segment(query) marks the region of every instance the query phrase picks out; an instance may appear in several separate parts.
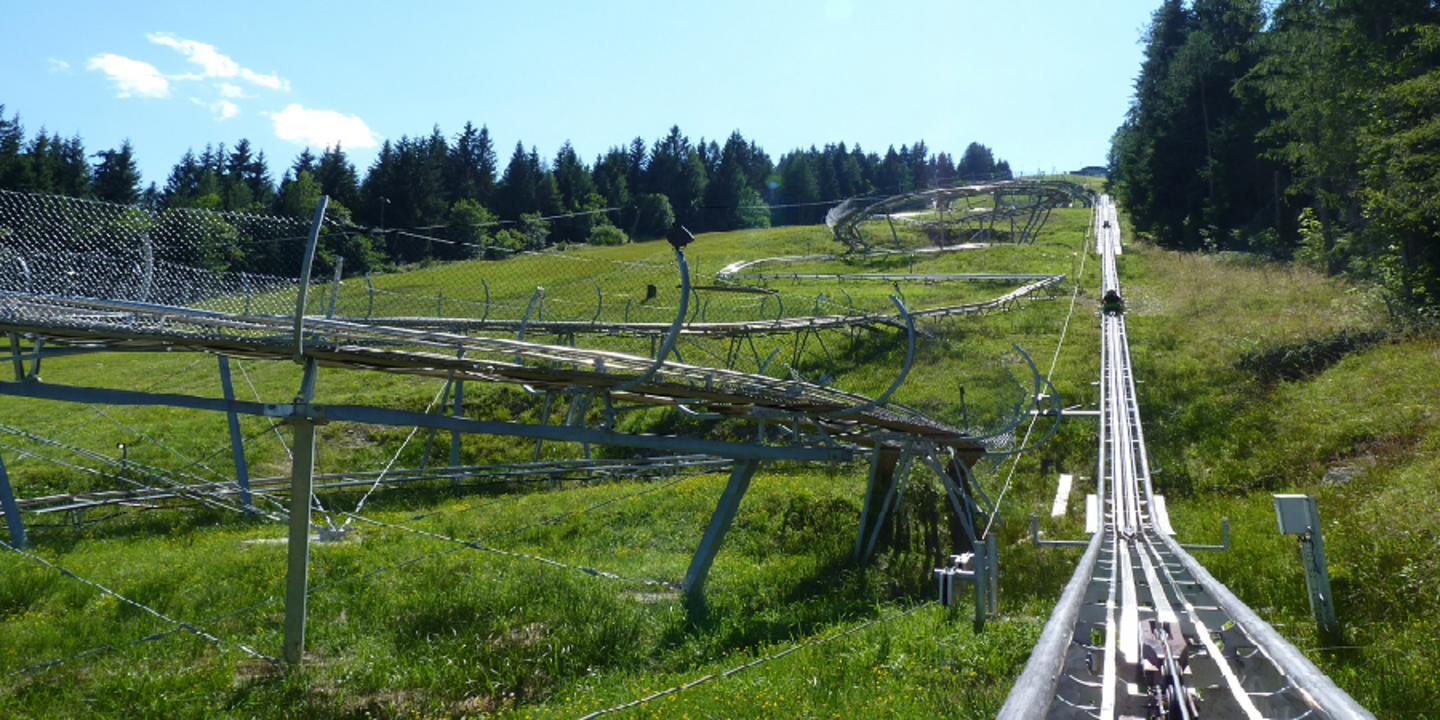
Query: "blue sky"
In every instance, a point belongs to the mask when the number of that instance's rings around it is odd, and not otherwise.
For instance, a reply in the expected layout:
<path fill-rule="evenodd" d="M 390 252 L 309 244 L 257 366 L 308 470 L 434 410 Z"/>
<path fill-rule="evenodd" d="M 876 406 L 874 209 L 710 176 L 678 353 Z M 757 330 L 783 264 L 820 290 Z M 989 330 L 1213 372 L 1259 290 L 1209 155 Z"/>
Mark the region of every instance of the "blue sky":
<path fill-rule="evenodd" d="M 7 118 L 18 111 L 30 136 L 42 127 L 66 137 L 79 133 L 91 153 L 132 140 L 145 181 L 163 185 L 170 168 L 187 149 L 246 138 L 266 154 L 277 180 L 301 150 L 341 141 L 363 175 L 383 140 L 429 133 L 434 125 L 453 138 L 466 121 L 488 125 L 503 164 L 518 140 L 549 158 L 568 139 L 586 161 L 639 135 L 649 144 L 676 124 L 692 139 L 723 139 L 736 128 L 775 157 L 797 147 L 844 141 L 875 152 L 923 138 L 931 150 L 959 154 L 970 141 L 985 143 L 1021 173 L 1103 164 L 1110 136 L 1124 117 L 1141 57 L 1140 36 L 1157 0 L 890 0 L 728 0 L 724 2 L 531 0 L 452 2 L 270 2 L 5 0 L 0 33 L 0 96 Z"/>

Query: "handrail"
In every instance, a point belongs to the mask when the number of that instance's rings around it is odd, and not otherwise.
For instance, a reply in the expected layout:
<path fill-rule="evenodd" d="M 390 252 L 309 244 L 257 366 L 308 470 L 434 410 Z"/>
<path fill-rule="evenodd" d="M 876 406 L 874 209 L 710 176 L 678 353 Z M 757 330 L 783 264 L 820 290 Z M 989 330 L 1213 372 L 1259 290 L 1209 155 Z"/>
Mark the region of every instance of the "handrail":
<path fill-rule="evenodd" d="M 1030 720 L 1046 717 L 1054 698 L 1067 652 L 1072 641 L 1081 606 L 1105 537 L 1105 533 L 1096 533 L 1092 537 L 1085 552 L 1065 588 L 1031 653 L 1024 670 L 1016 681 L 998 715 L 996 720 Z"/>
<path fill-rule="evenodd" d="M 1157 534 L 1160 539 L 1191 574 L 1195 582 L 1211 595 L 1236 625 L 1240 626 L 1261 651 L 1287 675 L 1293 685 L 1303 691 L 1313 705 L 1323 709 L 1324 713 L 1338 719 L 1374 720 L 1374 715 L 1360 705 L 1348 694 L 1337 686 L 1294 646 L 1216 579 L 1172 538 L 1163 534 Z"/>

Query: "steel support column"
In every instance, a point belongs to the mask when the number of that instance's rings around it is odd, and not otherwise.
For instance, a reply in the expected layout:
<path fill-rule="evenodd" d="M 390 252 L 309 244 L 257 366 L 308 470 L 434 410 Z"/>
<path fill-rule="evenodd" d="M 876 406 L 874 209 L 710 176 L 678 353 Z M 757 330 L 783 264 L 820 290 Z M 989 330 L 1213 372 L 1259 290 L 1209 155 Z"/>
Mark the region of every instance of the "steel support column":
<path fill-rule="evenodd" d="M 17 382 L 25 380 L 25 373 L 23 360 L 21 358 L 21 339 L 18 333 L 11 332 L 7 334 L 10 343 L 11 353 L 13 360 L 15 379 Z"/>
<path fill-rule="evenodd" d="M 869 553 L 864 541 L 869 534 L 873 522 L 877 524 L 883 522 L 884 507 L 889 503 L 889 489 L 893 485 L 896 467 L 899 463 L 900 451 L 893 449 L 886 449 L 878 442 L 872 455 L 866 493 L 863 500 L 858 530 L 852 556 L 862 561 L 868 559 Z M 876 517 L 872 522 L 872 514 Z"/>
<path fill-rule="evenodd" d="M 253 510 L 253 502 L 250 490 L 247 461 L 237 413 L 233 408 L 227 411 L 227 419 L 237 484 L 240 489 L 240 498 L 242 506 L 247 510 Z M 228 356 L 218 355 L 220 377 L 224 399 L 232 404 L 235 398 Z"/>
<path fill-rule="evenodd" d="M 312 358 L 306 360 L 304 378 L 292 412 L 293 446 L 289 517 L 283 656 L 288 663 L 298 664 L 303 656 L 308 588 L 308 559 L 315 448 L 315 419 L 310 411 L 317 371 L 317 362 Z"/>
<path fill-rule="evenodd" d="M 454 385 L 454 392 L 451 410 L 452 417 L 461 418 L 464 413 L 464 398 L 463 391 L 465 383 L 461 380 L 455 380 Z M 460 467 L 460 450 L 462 433 L 458 430 L 451 430 L 450 463 L 451 468 Z"/>
<path fill-rule="evenodd" d="M 315 440 L 315 423 L 312 418 L 296 417 L 293 421 L 293 458 L 290 503 L 283 657 L 289 663 L 298 663 L 303 656 L 308 585 L 308 558 L 313 480 Z"/>
<path fill-rule="evenodd" d="M 17 504 L 2 457 L 0 457 L 0 506 L 3 506 L 3 512 L 6 522 L 11 544 L 16 547 L 26 547 L 28 543 Z"/>
<path fill-rule="evenodd" d="M 718 502 L 715 510 L 682 584 L 684 591 L 691 596 L 699 596 L 713 561 L 733 521 L 741 501 L 760 463 L 756 460 L 738 461 L 733 468 L 727 485 Z"/>

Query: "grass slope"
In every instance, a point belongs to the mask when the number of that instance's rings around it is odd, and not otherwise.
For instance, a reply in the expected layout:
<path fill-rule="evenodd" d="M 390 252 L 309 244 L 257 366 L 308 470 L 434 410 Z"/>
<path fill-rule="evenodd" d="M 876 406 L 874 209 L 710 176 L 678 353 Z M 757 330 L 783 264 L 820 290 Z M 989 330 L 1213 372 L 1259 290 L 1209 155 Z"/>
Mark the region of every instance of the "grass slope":
<path fill-rule="evenodd" d="M 1079 552 L 1030 548 L 1025 515 L 1039 511 L 1047 536 L 1079 537 L 1084 493 L 1072 493 L 1065 519 L 1047 517 L 1057 472 L 1093 475 L 1094 427 L 1084 418 L 1064 422 L 1050 444 L 987 470 L 984 485 L 1001 500 L 1001 613 L 977 636 L 965 616 L 932 605 L 931 569 L 951 547 L 942 496 L 923 477 L 913 480 L 886 549 L 866 568 L 849 560 L 865 470 L 776 464 L 758 474 L 709 579 L 704 606 L 688 608 L 678 593 L 637 580 L 679 580 L 726 480 L 721 474 L 559 488 L 418 487 L 375 494 L 352 539 L 313 548 L 307 661 L 299 670 L 279 671 L 236 647 L 279 654 L 283 602 L 284 527 L 209 509 L 137 513 L 82 528 L 36 527 L 37 556 L 224 640 L 213 644 L 156 617 L 24 556 L 0 553 L 0 715 L 22 717 L 161 715 L 168 717 L 575 717 L 786 654 L 630 709 L 621 717 L 989 717 L 1000 707 Z M 1210 569 L 1380 717 L 1423 717 L 1436 694 L 1436 453 L 1434 339 L 1408 336 L 1351 348 L 1337 358 L 1310 350 L 1340 332 L 1378 326 L 1362 295 L 1309 273 L 1279 265 L 1140 250 L 1122 258 L 1147 437 L 1182 541 L 1213 542 L 1220 515 L 1232 518 L 1236 549 L 1202 557 Z M 1068 299 L 1030 302 L 1023 312 L 939 323 L 926 345 L 941 361 L 923 364 L 907 384 L 905 401 L 954 411 L 953 387 L 1016 341 L 1048 370 L 1067 404 L 1093 403 L 1097 361 L 1094 292 L 1099 264 L 1079 255 L 1088 213 L 1057 212 L 1040 241 L 1068 243 L 1073 249 L 1038 248 L 1044 268 L 1085 268 L 1076 313 L 1066 329 Z M 164 409 L 88 408 L 2 398 L 0 420 L 109 454 L 124 439 L 132 460 L 180 468 L 203 456 L 218 475 L 229 471 L 222 418 Z M 1347 648 L 1322 650 L 1313 637 L 1294 542 L 1276 533 L 1268 494 L 1285 490 L 1318 494 Z M 218 394 L 212 359 L 173 355 L 46 362 L 46 380 Z M 829 241 L 820 227 L 705 235 L 688 250 L 703 273 L 738 259 L 823 252 Z M 439 382 L 335 371 L 321 375 L 319 402 L 370 402 L 423 411 L 440 388 Z M 321 470 L 379 469 L 400 449 L 410 431 L 337 424 L 322 426 Z M 8 434 L 0 448 L 23 495 L 116 482 L 17 455 L 34 444 Z M 538 404 L 524 394 L 470 384 L 473 416 L 538 421 Z M 289 465 L 280 439 L 264 420 L 250 419 L 244 429 L 256 474 L 282 474 Z M 245 363 L 260 397 L 283 400 L 298 386 L 298 373 L 281 363 Z M 465 461 L 528 460 L 532 446 L 498 438 L 465 438 Z M 626 420 L 632 430 L 715 430 L 659 412 Z M 580 250 L 618 260 L 665 257 L 664 245 Z M 321 495 L 327 510 L 350 510 L 360 498 L 353 492 Z M 399 465 L 418 465 L 423 433 L 401 452 Z M 98 648 L 97 652 L 28 673 L 26 666 Z M 1314 356 L 1288 375 L 1266 368 Z"/>

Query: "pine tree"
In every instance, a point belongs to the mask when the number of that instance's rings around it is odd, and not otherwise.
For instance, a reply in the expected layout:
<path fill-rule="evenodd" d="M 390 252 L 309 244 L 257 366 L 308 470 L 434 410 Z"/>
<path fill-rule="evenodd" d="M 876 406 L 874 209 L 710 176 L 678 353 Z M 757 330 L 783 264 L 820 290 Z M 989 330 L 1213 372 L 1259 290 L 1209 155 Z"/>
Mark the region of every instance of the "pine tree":
<path fill-rule="evenodd" d="M 740 228 L 742 223 L 742 199 L 748 186 L 743 162 L 747 149 L 744 139 L 737 130 L 728 138 L 705 191 L 704 202 L 706 210 L 701 227 L 711 230 L 732 230 Z"/>
<path fill-rule="evenodd" d="M 501 218 L 517 222 L 522 214 L 537 212 L 540 208 L 537 196 L 537 187 L 540 180 L 539 168 L 532 166 L 531 155 L 526 152 L 522 142 L 517 141 L 515 149 L 502 177 L 498 188 L 497 211 Z"/>
<path fill-rule="evenodd" d="M 445 176 L 445 184 L 450 195 L 456 199 L 471 199 L 486 207 L 493 202 L 494 187 L 496 180 L 496 157 L 487 127 L 483 126 L 477 131 L 471 122 L 467 122 L 450 149 Z"/>
<path fill-rule="evenodd" d="M 956 175 L 962 180 L 968 182 L 989 182 L 993 180 L 996 172 L 996 162 L 991 149 L 977 142 L 973 142 L 968 145 L 955 169 Z"/>
<path fill-rule="evenodd" d="M 49 163 L 51 167 L 52 185 L 52 192 L 70 197 L 87 198 L 93 195 L 93 174 L 82 140 L 78 134 L 67 140 L 62 140 L 58 135 L 52 138 Z"/>
<path fill-rule="evenodd" d="M 778 181 L 777 202 L 783 207 L 778 210 L 785 224 L 796 225 L 818 223 L 818 218 L 823 216 L 825 209 L 814 204 L 819 201 L 819 184 L 813 156 L 803 151 L 797 150 L 782 157 L 777 166 Z"/>
<path fill-rule="evenodd" d="M 646 187 L 649 191 L 659 193 L 667 196 L 680 224 L 692 223 L 703 201 L 705 185 L 707 180 L 705 169 L 698 153 L 677 126 L 672 126 L 667 136 L 656 141 L 652 148 L 646 171 Z"/>
<path fill-rule="evenodd" d="M 4 116 L 5 106 L 0 103 L 0 189 L 23 189 L 28 181 L 26 180 L 27 170 L 21 153 L 24 145 L 24 130 L 17 112 L 9 121 Z"/>
<path fill-rule="evenodd" d="M 188 149 L 179 162 L 173 166 L 162 193 L 163 203 L 166 207 L 187 207 L 188 203 L 199 195 L 205 169 L 192 150 Z"/>
<path fill-rule="evenodd" d="M 911 177 L 910 184 L 913 189 L 921 190 L 933 187 L 934 180 L 929 151 L 924 141 L 920 140 L 911 147 L 909 165 Z"/>
<path fill-rule="evenodd" d="M 357 210 L 361 202 L 360 185 L 355 167 L 348 158 L 339 142 L 332 148 L 327 148 L 320 158 L 314 174 L 315 179 L 320 183 L 323 193 L 329 197 L 331 201 L 338 202 L 345 207 L 352 210 Z"/>
<path fill-rule="evenodd" d="M 141 176 L 134 158 L 132 145 L 127 137 L 118 150 L 103 151 L 95 154 L 102 160 L 96 166 L 94 176 L 94 191 L 97 199 L 126 205 L 136 204 L 140 197 Z"/>
<path fill-rule="evenodd" d="M 297 178 L 301 172 L 314 174 L 317 168 L 317 160 L 307 145 L 296 158 L 291 167 L 289 173 L 292 177 Z"/>
<path fill-rule="evenodd" d="M 910 189 L 910 176 L 909 169 L 898 152 L 891 145 L 876 171 L 876 183 L 878 192 L 885 195 L 897 195 L 907 193 Z"/>

